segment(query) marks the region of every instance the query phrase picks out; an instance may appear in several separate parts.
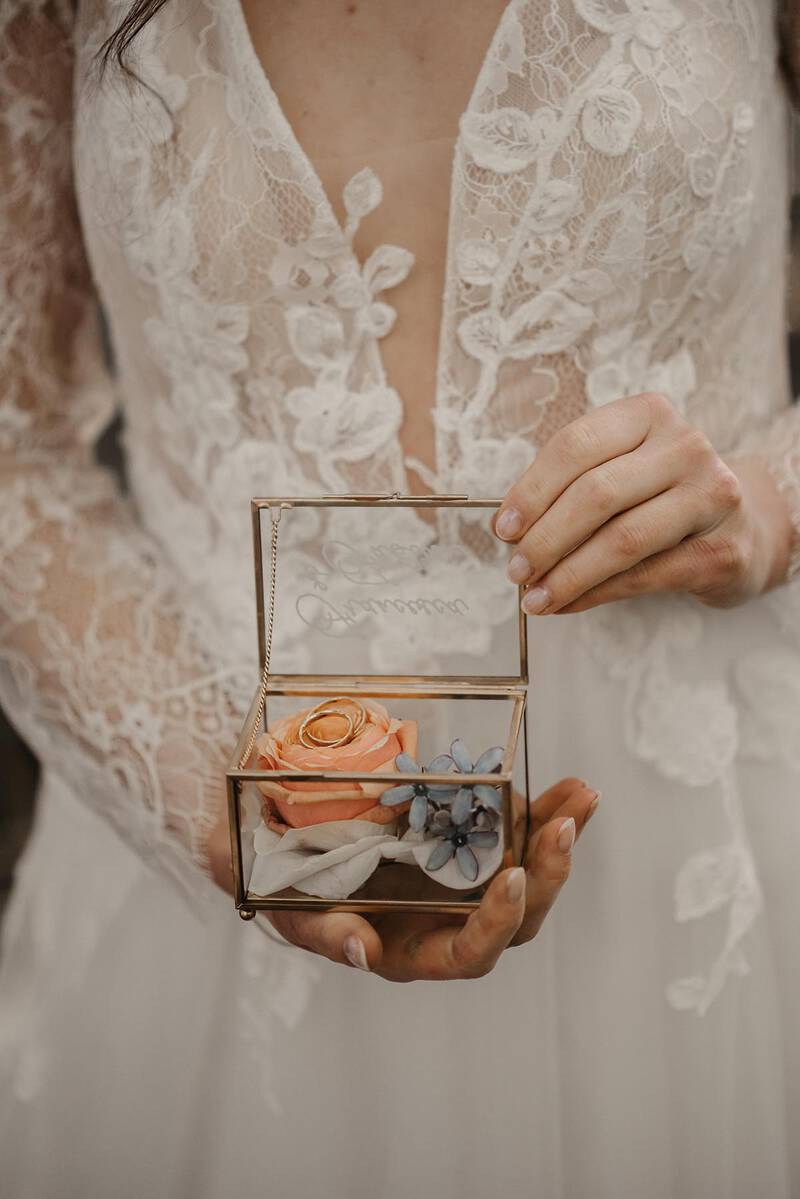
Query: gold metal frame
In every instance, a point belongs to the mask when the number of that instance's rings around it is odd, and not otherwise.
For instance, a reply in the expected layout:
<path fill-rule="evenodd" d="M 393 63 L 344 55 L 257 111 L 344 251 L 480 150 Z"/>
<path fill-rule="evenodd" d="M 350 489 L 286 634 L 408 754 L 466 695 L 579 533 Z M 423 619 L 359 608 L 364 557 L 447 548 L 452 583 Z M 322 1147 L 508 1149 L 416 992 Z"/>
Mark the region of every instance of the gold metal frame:
<path fill-rule="evenodd" d="M 436 496 L 407 496 L 395 494 L 309 497 L 279 497 L 255 498 L 250 500 L 256 589 L 257 627 L 260 666 L 263 670 L 266 648 L 262 512 L 275 508 L 286 509 L 309 507 L 352 507 L 471 508 L 498 509 L 502 501 L 488 498 L 470 499 L 460 495 Z M 519 674 L 511 676 L 354 676 L 342 675 L 325 677 L 340 679 L 344 685 L 357 682 L 359 678 L 414 684 L 424 686 L 431 682 L 439 682 L 468 689 L 473 685 L 515 686 L 528 683 L 527 630 L 526 620 L 520 604 L 518 611 Z M 317 676 L 291 675 L 287 676 L 271 675 L 273 681 L 283 680 L 311 684 L 315 682 Z"/>
<path fill-rule="evenodd" d="M 436 698 L 501 700 L 513 703 L 505 756 L 499 773 L 470 776 L 471 781 L 499 787 L 503 793 L 504 867 L 523 863 L 529 830 L 526 686 L 528 682 L 527 634 L 525 615 L 519 607 L 519 674 L 515 676 L 482 676 L 288 675 L 268 675 L 268 682 L 257 689 L 226 773 L 235 905 L 242 919 L 252 919 L 259 910 L 312 910 L 370 913 L 389 911 L 467 914 L 479 906 L 480 900 L 406 900 L 388 899 L 328 900 L 308 895 L 297 897 L 258 896 L 249 892 L 244 879 L 240 802 L 242 784 L 263 780 L 385 782 L 390 785 L 405 782 L 450 783 L 453 775 L 369 773 L 265 771 L 241 765 L 246 749 L 256 737 L 259 720 L 267 727 L 265 695 L 319 698 L 348 692 L 383 699 L 396 698 L 421 699 Z M 352 507 L 499 508 L 500 499 L 470 499 L 465 496 L 405 496 L 396 494 L 307 497 L 269 497 L 252 499 L 251 506 L 260 666 L 263 674 L 267 652 L 262 512 L 300 507 Z M 521 731 L 523 735 L 525 796 L 514 791 L 511 774 Z"/>

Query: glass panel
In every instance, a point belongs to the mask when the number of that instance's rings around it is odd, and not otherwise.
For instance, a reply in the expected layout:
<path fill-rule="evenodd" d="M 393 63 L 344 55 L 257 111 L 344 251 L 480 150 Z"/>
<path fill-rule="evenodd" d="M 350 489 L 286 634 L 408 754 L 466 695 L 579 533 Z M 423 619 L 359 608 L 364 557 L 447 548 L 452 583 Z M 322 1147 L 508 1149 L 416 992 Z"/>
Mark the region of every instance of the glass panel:
<path fill-rule="evenodd" d="M 240 817 L 245 885 L 250 899 L 278 896 L 302 900 L 312 896 L 328 901 L 390 899 L 396 902 L 427 900 L 461 902 L 481 892 L 497 871 L 521 859 L 527 803 L 523 739 L 519 733 L 524 700 L 521 694 L 441 697 L 406 694 L 390 696 L 268 696 L 268 733 L 260 736 L 241 795 Z M 281 771 L 293 772 L 293 778 L 275 777 Z M 482 784 L 474 780 L 478 774 L 489 776 Z"/>
<path fill-rule="evenodd" d="M 508 549 L 490 531 L 497 504 L 489 500 L 484 507 L 468 507 L 451 503 L 430 507 L 360 502 L 346 506 L 294 506 L 283 510 L 279 524 L 275 616 L 270 673 L 282 675 L 324 675 L 444 677 L 521 678 L 519 590 L 506 579 Z M 260 509 L 266 622 L 270 589 L 272 524 L 269 508 Z"/>

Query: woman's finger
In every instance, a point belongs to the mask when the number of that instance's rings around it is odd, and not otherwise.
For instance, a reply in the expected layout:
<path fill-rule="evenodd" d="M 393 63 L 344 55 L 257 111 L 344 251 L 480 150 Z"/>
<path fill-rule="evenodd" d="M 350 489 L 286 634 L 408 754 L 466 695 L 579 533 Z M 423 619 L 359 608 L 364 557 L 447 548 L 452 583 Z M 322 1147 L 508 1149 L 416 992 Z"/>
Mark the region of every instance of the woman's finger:
<path fill-rule="evenodd" d="M 634 452 L 620 456 L 583 474 L 564 491 L 518 543 L 508 565 L 508 577 L 514 584 L 532 583 L 541 578 L 613 517 L 648 501 L 678 483 L 685 466 L 680 450 L 680 441 L 668 445 L 648 443 Z"/>
<path fill-rule="evenodd" d="M 582 780 L 575 778 L 569 777 L 560 780 L 540 794 L 537 798 L 531 801 L 530 806 L 531 820 L 534 831 L 555 816 L 564 804 L 576 793 L 586 789 L 586 783 Z"/>
<path fill-rule="evenodd" d="M 434 926 L 418 921 L 407 927 L 398 924 L 395 934 L 387 932 L 380 974 L 395 981 L 420 980 L 455 980 L 481 977 L 490 971 L 518 929 L 525 912 L 525 871 L 519 867 L 499 873 L 492 881 L 479 906 L 463 923 Z"/>
<path fill-rule="evenodd" d="M 552 832 L 552 823 L 571 818 L 576 822 L 576 840 L 579 839 L 586 824 L 599 805 L 600 793 L 584 785 L 571 793 L 550 817 L 546 824 L 534 830 L 529 839 L 526 849 L 525 863 L 529 874 L 529 881 L 535 882 L 535 874 L 538 864 L 538 844 L 546 827 Z"/>
<path fill-rule="evenodd" d="M 514 945 L 526 942 L 536 936 L 570 874 L 572 861 L 572 852 L 576 838 L 577 828 L 575 817 L 553 819 L 542 829 L 527 867 L 528 879 L 526 910 L 519 929 L 512 942 Z"/>
<path fill-rule="evenodd" d="M 570 874 L 573 848 L 577 832 L 577 826 L 574 816 L 550 821 L 542 830 L 527 868 L 528 882 L 525 914 L 510 944 L 514 946 L 525 943 L 536 936 Z"/>
<path fill-rule="evenodd" d="M 554 820 L 561 820 L 571 817 L 576 821 L 576 840 L 579 840 L 586 825 L 598 806 L 602 794 L 585 786 L 578 791 L 573 793 L 555 813 L 548 825 Z M 534 832 L 529 840 L 529 844 L 526 856 L 526 861 L 535 863 L 538 840 L 545 830 L 541 829 Z"/>
<path fill-rule="evenodd" d="M 558 614 L 568 614 L 587 610 L 600 605 L 641 595 L 665 592 L 691 592 L 702 600 L 704 592 L 710 592 L 716 584 L 722 585 L 729 576 L 732 550 L 724 539 L 700 537 L 689 537 L 678 546 L 646 558 L 628 570 L 616 574 L 587 591 L 576 600 L 560 609 Z"/>
<path fill-rule="evenodd" d="M 506 541 L 518 541 L 568 487 L 584 473 L 618 456 L 632 452 L 642 444 L 657 425 L 671 426 L 680 419 L 671 404 L 662 395 L 648 394 L 626 397 L 589 412 L 558 431 L 544 446 L 531 466 L 511 489 L 503 501 L 494 522 L 496 534 Z"/>
<path fill-rule="evenodd" d="M 536 935 L 569 875 L 574 844 L 599 806 L 600 794 L 586 787 L 571 796 L 548 823 L 530 838 L 526 859 L 527 881 L 526 912 L 521 925 L 510 944 L 514 946 L 525 943 Z"/>
<path fill-rule="evenodd" d="M 694 487 L 679 486 L 612 519 L 524 593 L 521 607 L 530 615 L 557 612 L 606 580 L 632 568 L 651 556 L 673 548 L 686 538 L 705 528 L 714 517 L 710 501 L 705 493 Z"/>
<path fill-rule="evenodd" d="M 527 871 L 521 867 L 505 870 L 493 879 L 477 909 L 465 921 L 442 925 L 441 915 L 419 915 L 410 920 L 385 916 L 378 929 L 355 913 L 272 912 L 267 915 L 274 927 L 290 942 L 339 963 L 371 970 L 392 981 L 463 979 L 481 977 L 491 970 L 508 944 L 517 942 L 522 923 L 541 925 L 547 909 L 545 896 L 552 895 L 552 904 L 563 881 L 539 850 L 539 842 L 555 824 L 572 824 L 573 838 L 580 835 L 596 795 L 578 779 L 562 779 L 530 805 L 536 831 L 528 844 L 534 858 Z M 560 820 L 551 819 L 556 812 Z"/>
<path fill-rule="evenodd" d="M 379 934 L 369 922 L 355 913 L 343 913 L 288 911 L 269 913 L 269 917 L 275 928 L 288 940 L 300 947 L 339 963 L 357 967 L 366 971 L 375 970 L 381 963 L 383 948 Z"/>

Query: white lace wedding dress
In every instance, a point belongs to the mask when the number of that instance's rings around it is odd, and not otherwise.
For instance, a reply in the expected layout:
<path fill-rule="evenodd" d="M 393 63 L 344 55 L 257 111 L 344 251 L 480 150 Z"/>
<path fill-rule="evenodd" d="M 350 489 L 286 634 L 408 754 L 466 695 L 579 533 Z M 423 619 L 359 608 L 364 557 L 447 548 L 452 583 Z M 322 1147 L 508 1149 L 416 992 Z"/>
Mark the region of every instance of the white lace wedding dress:
<path fill-rule="evenodd" d="M 351 247 L 356 228 L 381 202 L 381 183 L 368 165 L 347 185 L 342 228 L 259 63 L 238 0 L 172 0 L 137 40 L 136 80 L 94 74 L 93 54 L 128 6 L 113 1 L 6 0 L 0 13 L 1 419 L 0 701 L 44 764 L 38 816 L 5 925 L 0 970 L 0 1190 L 14 1198 L 262 1195 L 463 1199 L 497 1193 L 590 1199 L 785 1199 L 800 1194 L 800 937 L 800 580 L 731 612 L 668 596 L 528 623 L 534 666 L 530 705 L 536 783 L 576 773 L 604 790 L 603 808 L 577 850 L 573 877 L 536 943 L 507 953 L 492 974 L 474 983 L 393 985 L 280 945 L 241 921 L 204 874 L 203 840 L 219 801 L 221 772 L 257 678 L 247 501 L 255 494 L 409 490 L 398 434 L 403 404 L 383 371 L 380 340 L 392 327 L 391 290 L 415 267 L 405 250 L 385 245 L 362 264 Z M 551 433 L 587 407 L 649 388 L 662 391 L 728 455 L 759 454 L 770 465 L 800 526 L 800 412 L 791 408 L 784 354 L 788 99 L 779 66 L 775 8 L 766 0 L 509 0 L 480 71 L 456 141 L 435 412 L 437 491 L 501 495 Z M 93 445 L 118 403 L 124 409 L 128 495 L 93 460 Z M 95 294 L 107 310 L 118 376 L 111 382 L 100 350 Z"/>

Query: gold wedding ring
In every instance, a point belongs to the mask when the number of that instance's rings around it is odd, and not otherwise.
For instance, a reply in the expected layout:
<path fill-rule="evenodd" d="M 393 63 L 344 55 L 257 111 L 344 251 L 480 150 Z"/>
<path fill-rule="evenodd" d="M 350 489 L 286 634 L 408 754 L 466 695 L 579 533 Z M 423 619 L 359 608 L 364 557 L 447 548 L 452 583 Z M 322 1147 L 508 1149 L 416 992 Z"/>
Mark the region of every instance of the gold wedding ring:
<path fill-rule="evenodd" d="M 354 723 L 352 717 L 341 709 L 332 708 L 320 713 L 311 714 L 305 718 L 300 727 L 298 738 L 306 748 L 329 748 L 338 747 L 349 743 L 353 738 Z M 345 734 L 337 738 L 324 738 L 316 736 L 311 730 L 310 725 L 328 716 L 340 716 L 347 721 L 348 729 Z"/>
<path fill-rule="evenodd" d="M 362 732 L 367 722 L 367 712 L 359 701 L 345 696 L 337 696 L 325 700 L 315 706 L 304 719 L 298 731 L 298 739 L 303 746 L 310 749 L 317 748 L 336 748 L 350 743 Z M 336 738 L 321 738 L 313 732 L 311 727 L 318 721 L 328 716 L 339 716 L 346 720 L 348 727 L 346 733 Z M 342 703 L 350 704 L 355 709 L 356 718 L 340 707 L 330 706 Z"/>

